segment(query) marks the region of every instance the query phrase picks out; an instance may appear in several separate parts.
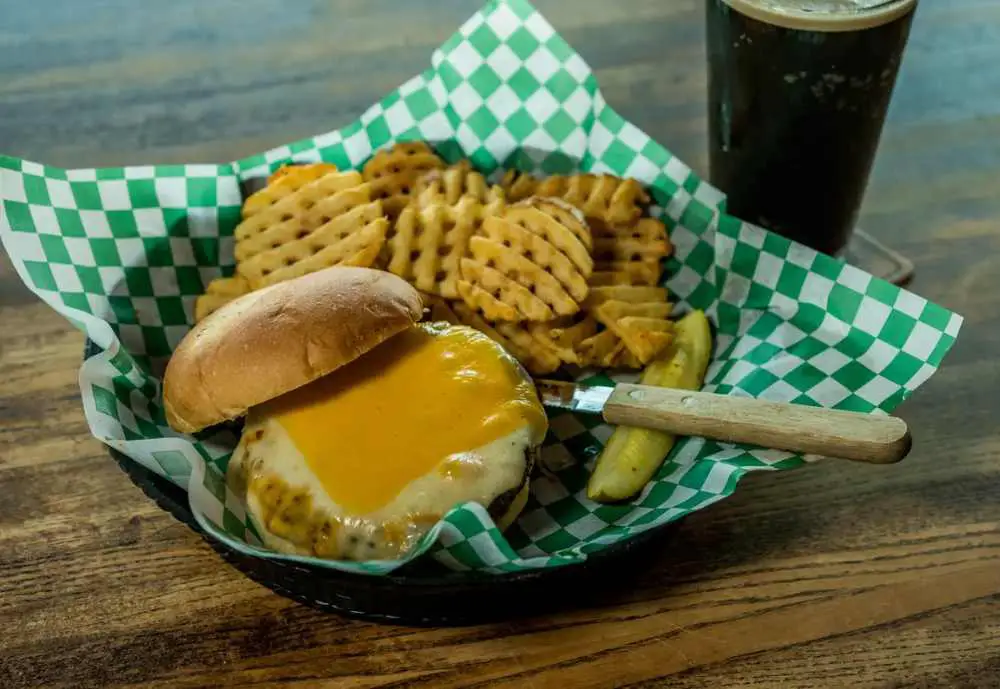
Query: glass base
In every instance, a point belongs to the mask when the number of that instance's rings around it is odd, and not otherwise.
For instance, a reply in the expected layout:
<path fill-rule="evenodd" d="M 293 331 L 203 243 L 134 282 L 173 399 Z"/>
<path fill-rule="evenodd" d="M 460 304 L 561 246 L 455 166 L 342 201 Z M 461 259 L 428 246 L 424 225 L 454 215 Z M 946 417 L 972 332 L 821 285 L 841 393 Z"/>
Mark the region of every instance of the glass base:
<path fill-rule="evenodd" d="M 873 275 L 896 285 L 904 285 L 912 278 L 914 271 L 914 265 L 909 259 L 878 241 L 861 229 L 855 229 L 847 246 L 838 257 L 848 263 Z"/>

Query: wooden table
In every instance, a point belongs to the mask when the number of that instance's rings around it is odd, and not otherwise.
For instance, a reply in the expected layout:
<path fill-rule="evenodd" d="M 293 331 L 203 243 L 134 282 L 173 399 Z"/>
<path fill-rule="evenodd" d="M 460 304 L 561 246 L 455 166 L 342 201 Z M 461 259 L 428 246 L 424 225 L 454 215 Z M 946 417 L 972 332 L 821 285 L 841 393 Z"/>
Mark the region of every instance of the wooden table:
<path fill-rule="evenodd" d="M 201 539 L 158 509 L 121 473 L 86 428 L 76 389 L 82 336 L 24 289 L 4 258 L 0 269 L 0 686 L 272 686 L 552 686 L 791 687 L 1000 686 L 1000 470 L 997 422 L 1000 406 L 1000 71 L 1000 6 L 993 0 L 956 0 L 921 4 L 862 220 L 866 228 L 916 261 L 914 290 L 965 315 L 966 326 L 944 369 L 899 411 L 915 430 L 916 446 L 906 463 L 882 469 L 831 461 L 780 475 L 753 475 L 732 498 L 685 521 L 674 544 L 635 585 L 573 612 L 478 628 L 423 630 L 371 625 L 313 612 L 259 587 L 224 564 Z M 0 150 L 62 166 L 228 160 L 344 124 L 428 62 L 430 51 L 478 6 L 476 2 L 218 0 L 139 4 L 121 0 L 6 2 L 0 34 Z M 609 102 L 700 171 L 706 170 L 702 0 L 539 0 L 540 9 L 595 68 Z"/>

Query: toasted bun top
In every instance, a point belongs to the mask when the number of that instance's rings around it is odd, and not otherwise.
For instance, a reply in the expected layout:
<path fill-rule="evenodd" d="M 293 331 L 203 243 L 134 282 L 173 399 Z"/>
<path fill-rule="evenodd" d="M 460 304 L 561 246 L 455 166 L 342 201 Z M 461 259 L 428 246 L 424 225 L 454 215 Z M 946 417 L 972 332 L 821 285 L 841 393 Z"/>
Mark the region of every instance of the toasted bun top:
<path fill-rule="evenodd" d="M 418 292 L 402 279 L 390 273 L 365 268 L 333 267 L 254 291 L 227 304 L 196 325 L 181 342 L 168 363 L 163 382 L 163 394 L 167 420 L 173 429 L 188 433 L 244 415 L 248 409 L 308 383 L 348 363 L 420 320 L 423 306 Z"/>

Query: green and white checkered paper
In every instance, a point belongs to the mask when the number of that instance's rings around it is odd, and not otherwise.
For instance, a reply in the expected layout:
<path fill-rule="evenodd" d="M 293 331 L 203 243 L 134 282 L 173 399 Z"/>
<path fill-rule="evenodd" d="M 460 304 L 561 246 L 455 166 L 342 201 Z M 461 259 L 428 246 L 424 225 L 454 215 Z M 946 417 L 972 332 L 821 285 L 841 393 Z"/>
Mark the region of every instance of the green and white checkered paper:
<path fill-rule="evenodd" d="M 605 103 L 589 67 L 526 0 L 492 1 L 433 54 L 431 68 L 401 86 L 344 128 L 227 164 L 65 170 L 0 155 L 0 236 L 20 276 L 42 299 L 86 332 L 101 352 L 83 362 L 79 379 L 87 419 L 95 437 L 187 490 L 193 512 L 210 534 L 245 552 L 368 574 L 390 573 L 405 562 L 344 563 L 281 555 L 262 549 L 239 501 L 226 489 L 223 472 L 236 439 L 226 430 L 191 439 L 167 428 L 161 404 L 159 378 L 168 357 L 193 322 L 193 302 L 212 278 L 233 272 L 233 230 L 239 219 L 243 183 L 288 162 L 329 161 L 343 169 L 360 167 L 375 151 L 402 140 L 427 139 L 449 160 L 467 156 L 484 173 L 496 175 L 511 167 L 547 174 L 582 170 L 634 177 L 649 187 L 676 247 L 665 281 L 681 308 L 704 308 L 717 328 L 717 342 L 705 389 L 724 393 L 876 413 L 889 413 L 936 370 L 958 333 L 962 318 L 920 297 L 720 212 L 724 197 Z M 533 479 L 530 501 L 518 522 L 502 536 L 482 506 L 458 505 L 428 535 L 414 555 L 459 570 L 513 571 L 579 562 L 590 553 L 703 508 L 731 494 L 745 472 L 798 467 L 803 457 L 691 439 L 681 440 L 647 488 L 630 505 L 600 506 L 586 499 L 584 487 L 595 456 L 612 431 L 593 417 L 554 412 L 544 453 L 547 463 L 567 467 L 553 476 Z"/>

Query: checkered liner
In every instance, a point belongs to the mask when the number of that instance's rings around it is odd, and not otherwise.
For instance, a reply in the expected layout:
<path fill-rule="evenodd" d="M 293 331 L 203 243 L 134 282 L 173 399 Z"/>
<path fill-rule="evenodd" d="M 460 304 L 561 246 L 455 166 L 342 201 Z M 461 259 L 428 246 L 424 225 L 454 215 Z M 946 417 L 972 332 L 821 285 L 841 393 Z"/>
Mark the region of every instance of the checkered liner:
<path fill-rule="evenodd" d="M 239 219 L 242 183 L 290 161 L 330 161 L 342 168 L 359 168 L 374 151 L 401 140 L 429 139 L 448 160 L 467 157 L 486 174 L 511 167 L 545 173 L 585 170 L 634 177 L 649 186 L 676 245 L 666 283 L 682 308 L 704 308 L 717 327 L 717 349 L 707 376 L 706 390 L 875 413 L 890 412 L 935 371 L 957 335 L 962 318 L 909 292 L 719 212 L 723 196 L 606 104 L 587 65 L 526 0 L 492 1 L 433 54 L 431 69 L 405 83 L 347 127 L 229 164 L 65 170 L 0 156 L 0 236 L 22 280 L 50 305 L 82 329 L 101 351 L 83 363 L 79 381 L 88 422 L 96 438 L 188 490 L 193 513 L 208 532 L 241 551 L 355 572 L 382 574 L 396 569 L 402 562 L 343 563 L 280 555 L 262 549 L 239 501 L 226 488 L 223 476 L 235 439 L 230 432 L 209 433 L 194 441 L 167 428 L 160 400 L 160 376 L 166 359 L 193 322 L 193 302 L 211 278 L 233 272 L 232 232 Z M 516 525 L 501 536 L 485 510 L 474 504 L 457 507 L 425 537 L 416 553 L 453 570 L 513 571 L 579 562 L 590 553 L 703 508 L 731 494 L 746 471 L 797 467 L 805 458 L 694 439 L 680 440 L 654 479 L 631 505 L 601 506 L 586 499 L 584 487 L 595 457 L 612 431 L 595 417 L 554 412 L 544 452 L 546 460 L 569 468 L 532 482 L 530 501 Z"/>

